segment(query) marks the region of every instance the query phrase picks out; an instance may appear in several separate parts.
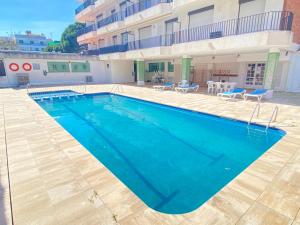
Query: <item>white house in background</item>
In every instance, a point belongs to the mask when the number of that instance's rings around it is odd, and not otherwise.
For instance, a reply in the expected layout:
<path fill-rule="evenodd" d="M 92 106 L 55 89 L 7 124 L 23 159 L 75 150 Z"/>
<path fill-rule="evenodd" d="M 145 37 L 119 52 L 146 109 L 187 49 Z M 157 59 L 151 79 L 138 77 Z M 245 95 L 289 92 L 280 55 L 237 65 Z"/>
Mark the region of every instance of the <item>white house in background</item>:
<path fill-rule="evenodd" d="M 24 51 L 44 51 L 47 47 L 49 45 L 47 44 L 53 40 L 48 38 L 45 35 L 41 34 L 32 34 L 31 31 L 26 31 L 26 33 L 24 34 L 14 34 L 13 36 L 13 40 L 16 44 L 17 46 L 17 50 Z"/>
<path fill-rule="evenodd" d="M 107 65 L 106 72 L 114 77 L 122 76 L 121 80 L 136 81 L 141 85 L 151 80 L 156 70 L 160 70 L 165 78 L 176 82 L 185 79 L 205 85 L 208 80 L 228 80 L 237 83 L 239 87 L 250 88 L 266 88 L 281 91 L 300 92 L 300 56 L 299 52 L 300 34 L 300 2 L 292 0 L 129 0 L 85 0 L 76 10 L 76 18 L 78 22 L 86 23 L 86 27 L 79 32 L 78 42 L 83 45 L 88 45 L 89 53 L 98 55 Z"/>

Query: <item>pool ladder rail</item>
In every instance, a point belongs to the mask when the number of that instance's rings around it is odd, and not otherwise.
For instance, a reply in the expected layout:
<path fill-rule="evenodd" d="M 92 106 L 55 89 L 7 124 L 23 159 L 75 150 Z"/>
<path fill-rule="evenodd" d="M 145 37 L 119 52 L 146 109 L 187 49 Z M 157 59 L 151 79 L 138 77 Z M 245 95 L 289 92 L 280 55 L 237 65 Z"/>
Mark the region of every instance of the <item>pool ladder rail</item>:
<path fill-rule="evenodd" d="M 271 125 L 273 123 L 277 121 L 278 111 L 279 113 L 279 108 L 280 107 L 276 106 L 275 107 L 270 118 L 267 122 L 267 123 L 266 127 L 265 132 L 267 132 Z M 256 118 L 259 118 L 260 113 L 261 109 L 261 105 L 259 102 L 255 107 L 253 111 L 250 119 L 248 123 L 248 129 L 250 126 L 253 122 L 253 120 L 256 113 Z"/>

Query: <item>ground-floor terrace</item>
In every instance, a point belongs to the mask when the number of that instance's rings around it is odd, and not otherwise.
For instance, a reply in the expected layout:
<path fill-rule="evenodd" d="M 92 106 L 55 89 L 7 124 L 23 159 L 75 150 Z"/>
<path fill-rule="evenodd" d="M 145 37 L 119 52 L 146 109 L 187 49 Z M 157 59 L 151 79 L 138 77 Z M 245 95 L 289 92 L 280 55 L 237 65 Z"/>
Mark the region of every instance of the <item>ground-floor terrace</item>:
<path fill-rule="evenodd" d="M 170 224 L 174 225 L 223 224 L 241 224 L 300 225 L 300 127 L 300 107 L 299 94 L 276 92 L 272 100 L 262 102 L 260 118 L 254 121 L 260 123 L 269 118 L 275 106 L 279 106 L 279 114 L 276 122 L 271 125 L 287 131 L 287 135 L 226 186 L 206 203 L 193 212 L 181 215 L 168 215 L 157 212 L 149 208 L 102 164 L 96 159 L 77 141 L 27 95 L 27 91 L 23 89 L 0 89 L 0 155 L 1 159 L 0 194 L 0 224 L 61 225 L 65 224 L 80 225 L 102 224 L 139 225 Z M 206 89 L 202 89 L 197 93 L 180 94 L 173 91 L 160 92 L 153 90 L 150 86 L 140 87 L 133 85 L 122 85 L 117 88 L 113 85 L 91 85 L 87 87 L 87 93 L 119 91 L 123 95 L 198 111 L 241 120 L 248 121 L 257 102 L 239 100 L 231 101 L 225 101 L 213 95 L 206 94 Z M 70 87 L 58 89 L 68 89 L 81 90 L 80 87 Z"/>
<path fill-rule="evenodd" d="M 254 39 L 255 34 L 250 34 L 243 39 L 231 37 L 226 40 L 222 39 L 211 42 L 203 41 L 183 44 L 175 46 L 169 47 L 149 48 L 121 53 L 114 53 L 99 55 L 100 58 L 107 66 L 112 65 L 109 69 L 112 76 L 112 82 L 117 81 L 121 74 L 127 74 L 127 81 L 136 81 L 140 86 L 146 83 L 169 82 L 177 83 L 183 80 L 187 80 L 192 83 L 196 83 L 202 86 L 206 86 L 207 81 L 219 81 L 236 83 L 236 87 L 252 89 L 263 88 L 279 91 L 296 92 L 300 92 L 300 80 L 298 74 L 300 62 L 300 56 L 299 51 L 292 50 L 286 46 L 267 45 L 259 46 L 261 39 L 257 40 L 257 46 L 242 44 Z M 270 41 L 270 37 L 265 38 Z"/>

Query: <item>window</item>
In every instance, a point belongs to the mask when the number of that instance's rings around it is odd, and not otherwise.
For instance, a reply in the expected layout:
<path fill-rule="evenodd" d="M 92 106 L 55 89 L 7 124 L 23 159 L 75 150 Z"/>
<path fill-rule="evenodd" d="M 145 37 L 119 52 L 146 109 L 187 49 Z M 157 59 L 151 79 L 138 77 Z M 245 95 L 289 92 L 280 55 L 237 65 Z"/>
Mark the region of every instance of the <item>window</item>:
<path fill-rule="evenodd" d="M 19 40 L 18 42 L 19 44 L 23 44 L 25 42 L 23 40 Z"/>
<path fill-rule="evenodd" d="M 140 28 L 139 31 L 139 39 L 141 40 L 150 38 L 152 35 L 152 26 L 146 26 L 148 27 Z"/>
<path fill-rule="evenodd" d="M 111 11 L 111 15 L 112 15 L 117 11 L 114 9 L 112 10 Z"/>
<path fill-rule="evenodd" d="M 96 19 L 97 21 L 101 21 L 103 18 L 103 14 L 101 14 L 97 16 Z"/>
<path fill-rule="evenodd" d="M 35 48 L 35 51 L 39 51 L 39 48 Z"/>
<path fill-rule="evenodd" d="M 159 62 L 161 63 L 149 63 L 149 72 L 158 72 L 156 71 L 164 72 L 165 70 L 165 63 L 163 62 Z"/>
<path fill-rule="evenodd" d="M 33 70 L 40 70 L 40 64 L 36 63 L 33 63 L 32 66 Z"/>
<path fill-rule="evenodd" d="M 168 62 L 168 72 L 174 72 L 174 64 L 173 64 L 170 62 Z"/>
<path fill-rule="evenodd" d="M 121 34 L 122 36 L 122 43 L 123 45 L 128 43 L 128 32 L 123 33 Z"/>
<path fill-rule="evenodd" d="M 168 34 L 172 34 L 174 31 L 175 33 L 174 28 L 174 24 L 177 23 L 178 23 L 178 18 L 174 18 L 176 19 L 169 20 L 165 22 L 166 28 L 165 27 L 166 31 L 165 33 L 168 35 Z"/>
<path fill-rule="evenodd" d="M 34 44 L 34 41 L 30 41 L 30 44 Z"/>
<path fill-rule="evenodd" d="M 253 15 L 266 12 L 265 11 L 265 8 L 266 0 L 241 0 L 239 1 L 240 5 L 240 17 L 244 17 Z"/>
<path fill-rule="evenodd" d="M 246 86 L 253 88 L 258 88 L 263 86 L 264 82 L 265 66 L 267 65 L 264 63 L 250 63 L 252 64 L 248 64 L 246 79 Z"/>
<path fill-rule="evenodd" d="M 65 62 L 50 62 L 46 63 L 48 64 L 48 69 L 49 73 L 55 73 L 70 72 L 69 63 Z"/>
<path fill-rule="evenodd" d="M 40 45 L 44 45 L 44 42 L 42 41 L 41 40 Z"/>
<path fill-rule="evenodd" d="M 117 37 L 118 39 L 117 35 L 116 35 L 112 37 L 113 45 L 117 45 Z"/>
<path fill-rule="evenodd" d="M 90 66 L 89 62 L 72 62 L 71 64 L 72 72 L 76 73 L 79 72 L 77 73 L 82 72 L 90 72 Z"/>
<path fill-rule="evenodd" d="M 125 1 L 121 3 L 120 6 L 120 11 L 123 17 L 127 16 L 126 15 L 126 11 L 127 5 L 126 1 Z"/>
<path fill-rule="evenodd" d="M 188 13 L 189 17 L 189 28 L 192 28 L 201 26 L 211 24 L 213 23 L 214 13 L 214 5 L 210 5 L 212 6 L 208 6 Z"/>

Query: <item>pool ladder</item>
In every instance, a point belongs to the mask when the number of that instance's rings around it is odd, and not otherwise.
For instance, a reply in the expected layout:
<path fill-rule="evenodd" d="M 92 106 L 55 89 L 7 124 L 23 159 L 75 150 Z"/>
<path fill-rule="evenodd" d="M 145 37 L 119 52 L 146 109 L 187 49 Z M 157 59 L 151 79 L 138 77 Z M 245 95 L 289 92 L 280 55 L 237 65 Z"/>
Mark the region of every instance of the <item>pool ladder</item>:
<path fill-rule="evenodd" d="M 279 107 L 277 106 L 276 105 L 269 120 L 268 121 L 265 131 L 266 132 L 267 132 L 271 125 L 271 123 L 276 122 L 277 120 L 278 113 L 279 111 Z M 248 123 L 248 128 L 251 125 L 255 115 L 256 113 L 256 118 L 259 118 L 261 107 L 260 103 L 258 103 L 255 107 L 253 111 L 250 119 Z"/>

